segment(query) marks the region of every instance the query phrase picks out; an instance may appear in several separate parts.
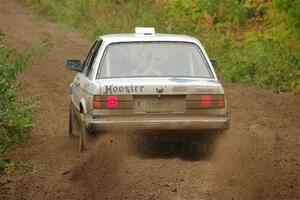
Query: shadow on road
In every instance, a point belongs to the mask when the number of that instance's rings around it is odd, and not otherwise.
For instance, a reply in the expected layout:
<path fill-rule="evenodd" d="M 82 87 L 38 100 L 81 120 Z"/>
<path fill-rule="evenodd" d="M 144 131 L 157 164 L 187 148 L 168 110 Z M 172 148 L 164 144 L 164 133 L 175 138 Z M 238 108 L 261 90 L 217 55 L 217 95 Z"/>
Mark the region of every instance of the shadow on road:
<path fill-rule="evenodd" d="M 215 142 L 218 136 L 218 134 L 214 132 L 202 131 L 203 132 L 171 131 L 138 131 L 131 134 L 132 140 L 131 140 L 134 153 L 140 157 L 145 159 L 149 158 L 168 159 L 177 157 L 186 160 L 194 161 L 201 160 L 205 160 L 209 159 L 213 151 Z"/>

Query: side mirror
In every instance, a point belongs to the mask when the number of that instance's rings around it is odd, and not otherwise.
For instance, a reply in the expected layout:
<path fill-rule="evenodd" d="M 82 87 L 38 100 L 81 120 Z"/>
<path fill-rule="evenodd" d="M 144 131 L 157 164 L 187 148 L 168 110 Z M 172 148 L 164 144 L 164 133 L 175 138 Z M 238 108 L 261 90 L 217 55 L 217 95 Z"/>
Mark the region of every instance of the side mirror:
<path fill-rule="evenodd" d="M 82 71 L 81 62 L 80 60 L 67 60 L 67 65 L 66 63 L 67 68 L 74 71 L 78 71 L 80 72 Z"/>
<path fill-rule="evenodd" d="M 216 60 L 211 60 L 211 63 L 213 66 L 215 70 L 218 66 L 218 64 Z"/>

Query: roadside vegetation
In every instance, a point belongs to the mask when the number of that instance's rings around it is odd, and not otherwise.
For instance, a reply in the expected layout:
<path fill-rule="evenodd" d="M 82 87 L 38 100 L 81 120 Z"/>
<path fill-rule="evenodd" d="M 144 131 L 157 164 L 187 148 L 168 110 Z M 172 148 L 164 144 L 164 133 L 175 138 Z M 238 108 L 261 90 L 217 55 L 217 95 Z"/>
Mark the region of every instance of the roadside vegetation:
<path fill-rule="evenodd" d="M 56 0 L 21 0 L 49 20 L 74 28 L 90 39 L 94 39 L 97 35 L 122 32 L 133 32 L 134 26 L 153 26 L 160 32 L 189 34 L 199 38 L 206 47 L 211 58 L 218 60 L 219 64 L 218 74 L 229 81 L 254 84 L 264 88 L 272 89 L 277 92 L 290 91 L 299 94 L 300 88 L 300 0 L 294 0 L 212 0 L 208 1 L 204 0 L 154 0 L 150 1 L 134 0 L 70 0 L 66 1 Z"/>
<path fill-rule="evenodd" d="M 20 87 L 16 79 L 20 73 L 35 55 L 39 53 L 51 45 L 50 41 L 47 38 L 43 40 L 37 45 L 31 49 L 26 50 L 25 52 L 19 53 L 15 48 L 9 47 L 3 44 L 4 32 L 0 30 L 0 172 L 11 173 L 15 167 L 6 157 L 7 150 L 23 142 L 28 135 L 28 131 L 32 126 L 34 114 L 37 110 L 36 104 L 29 100 L 22 100 L 16 97 L 16 92 Z"/>

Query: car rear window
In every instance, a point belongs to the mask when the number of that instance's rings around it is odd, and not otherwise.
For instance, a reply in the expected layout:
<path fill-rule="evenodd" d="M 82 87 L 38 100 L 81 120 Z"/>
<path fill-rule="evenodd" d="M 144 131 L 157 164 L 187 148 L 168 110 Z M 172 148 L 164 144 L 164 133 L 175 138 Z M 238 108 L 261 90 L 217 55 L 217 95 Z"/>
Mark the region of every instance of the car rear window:
<path fill-rule="evenodd" d="M 199 47 L 193 43 L 173 42 L 125 42 L 121 43 L 115 43 L 108 45 L 105 51 L 97 74 L 97 78 L 137 77 L 153 77 L 170 76 L 189 77 L 212 78 L 213 76 L 208 64 Z"/>

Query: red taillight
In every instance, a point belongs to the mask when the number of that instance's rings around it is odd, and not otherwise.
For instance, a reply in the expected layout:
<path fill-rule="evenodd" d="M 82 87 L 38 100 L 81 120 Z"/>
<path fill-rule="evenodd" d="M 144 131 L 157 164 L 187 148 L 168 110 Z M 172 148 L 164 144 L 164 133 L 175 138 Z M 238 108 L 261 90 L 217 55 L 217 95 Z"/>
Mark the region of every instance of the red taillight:
<path fill-rule="evenodd" d="M 202 105 L 207 107 L 212 105 L 212 99 L 210 95 L 202 95 L 201 98 L 201 103 Z"/>
<path fill-rule="evenodd" d="M 96 95 L 94 96 L 93 97 L 93 108 L 98 109 L 102 108 L 101 107 L 101 96 Z"/>
<path fill-rule="evenodd" d="M 116 108 L 118 104 L 118 100 L 117 96 L 108 96 L 107 100 L 107 104 L 108 108 Z"/>
<path fill-rule="evenodd" d="M 190 94 L 192 95 L 187 95 L 186 98 L 187 108 L 190 109 L 220 109 L 225 108 L 225 96 L 222 94 Z"/>
<path fill-rule="evenodd" d="M 129 109 L 133 108 L 133 97 L 130 95 L 123 95 L 117 96 L 111 95 L 113 96 L 105 95 L 94 95 L 93 97 L 92 108 L 95 109 L 99 109 L 103 110 L 108 109 Z"/>

